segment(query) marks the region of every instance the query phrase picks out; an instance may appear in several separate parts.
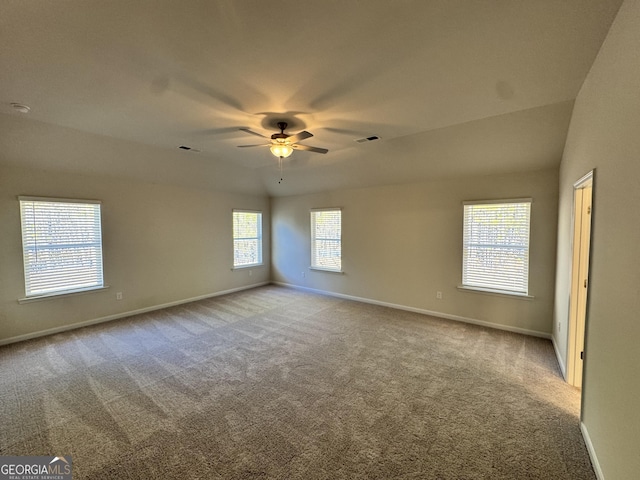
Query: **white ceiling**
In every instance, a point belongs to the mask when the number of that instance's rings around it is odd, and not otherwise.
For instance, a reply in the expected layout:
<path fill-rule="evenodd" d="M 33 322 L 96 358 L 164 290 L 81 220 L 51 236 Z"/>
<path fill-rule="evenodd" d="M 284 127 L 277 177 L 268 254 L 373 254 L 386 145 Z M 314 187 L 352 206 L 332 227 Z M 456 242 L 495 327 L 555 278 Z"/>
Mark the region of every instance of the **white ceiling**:
<path fill-rule="evenodd" d="M 559 165 L 573 103 L 622 0 L 317 0 L 268 2 L 263 0 L 142 1 L 96 0 L 1 0 L 0 5 L 0 162 L 54 169 L 103 174 L 277 196 L 349 187 L 420 181 L 468 173 L 485 174 L 542 169 Z M 260 143 L 261 139 L 241 131 L 242 126 L 270 136 L 278 120 L 289 121 L 291 134 L 306 128 L 316 136 L 301 143 L 330 149 L 326 156 L 298 150 L 285 163 L 284 182 L 279 185 L 275 159 L 266 148 L 242 149 L 236 145 Z M 27 103 L 32 109 L 28 116 L 11 111 L 10 102 Z M 381 140 L 361 145 L 354 140 L 376 134 Z M 202 153 L 177 151 L 179 145 L 190 145 Z"/>

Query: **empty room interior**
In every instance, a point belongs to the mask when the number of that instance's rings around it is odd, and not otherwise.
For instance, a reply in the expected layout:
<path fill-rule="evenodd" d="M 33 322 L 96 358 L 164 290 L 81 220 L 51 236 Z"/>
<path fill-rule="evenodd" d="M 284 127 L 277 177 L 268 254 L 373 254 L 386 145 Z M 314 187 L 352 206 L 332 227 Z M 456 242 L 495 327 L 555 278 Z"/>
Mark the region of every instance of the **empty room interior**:
<path fill-rule="evenodd" d="M 635 211 L 640 199 L 640 0 L 443 1 L 437 0 L 363 1 L 29 1 L 7 0 L 0 2 L 0 456 L 57 456 L 72 462 L 75 478 L 548 478 L 626 480 L 640 477 L 640 260 L 640 219 Z"/>

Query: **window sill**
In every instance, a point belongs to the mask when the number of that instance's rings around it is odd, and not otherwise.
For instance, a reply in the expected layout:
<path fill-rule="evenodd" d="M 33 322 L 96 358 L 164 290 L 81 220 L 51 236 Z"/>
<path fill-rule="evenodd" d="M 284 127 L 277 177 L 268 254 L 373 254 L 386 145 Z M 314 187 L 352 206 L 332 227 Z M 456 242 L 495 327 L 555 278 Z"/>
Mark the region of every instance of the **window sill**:
<path fill-rule="evenodd" d="M 99 287 L 94 287 L 83 289 L 73 290 L 40 295 L 34 296 L 18 299 L 18 304 L 23 304 L 65 297 L 87 294 L 88 293 L 92 293 L 110 288 L 109 286 L 101 286 Z"/>
<path fill-rule="evenodd" d="M 504 297 L 531 300 L 536 297 L 530 295 L 521 293 L 504 291 L 478 287 L 465 286 L 459 285 L 458 290 L 466 292 L 498 296 Z"/>
<path fill-rule="evenodd" d="M 328 269 L 317 267 L 309 267 L 309 270 L 322 272 L 338 274 L 343 274 L 346 273 L 342 270 L 338 270 Z"/>
<path fill-rule="evenodd" d="M 254 264 L 249 264 L 245 265 L 235 266 L 231 268 L 232 271 L 236 270 L 240 270 L 249 268 L 253 268 L 260 267 L 264 265 L 263 263 L 256 263 Z"/>

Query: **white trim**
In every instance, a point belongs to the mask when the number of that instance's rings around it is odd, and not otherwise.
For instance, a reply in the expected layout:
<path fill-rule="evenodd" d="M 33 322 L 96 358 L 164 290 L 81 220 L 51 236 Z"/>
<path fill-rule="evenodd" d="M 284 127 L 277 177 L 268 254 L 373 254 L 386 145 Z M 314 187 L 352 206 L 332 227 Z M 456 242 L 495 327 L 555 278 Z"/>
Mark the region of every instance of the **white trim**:
<path fill-rule="evenodd" d="M 470 286 L 461 285 L 457 286 L 457 290 L 466 291 L 472 293 L 477 293 L 484 294 L 501 296 L 505 297 L 514 298 L 526 299 L 530 300 L 535 298 L 534 296 L 526 294 L 527 293 L 514 292 L 503 290 L 494 289 L 478 287 Z"/>
<path fill-rule="evenodd" d="M 561 372 L 562 376 L 565 381 L 567 380 L 566 368 L 558 348 L 555 337 L 552 334 L 551 339 L 555 353 Z"/>
<path fill-rule="evenodd" d="M 568 283 L 569 289 L 569 298 L 567 316 L 567 338 L 566 342 L 567 348 L 567 373 L 566 380 L 570 385 L 575 386 L 580 382 L 580 386 L 583 379 L 577 380 L 576 369 L 577 356 L 576 348 L 578 313 L 573 308 L 574 302 L 578 302 L 579 295 L 575 293 L 581 290 L 579 279 L 574 279 L 574 273 L 575 263 L 580 263 L 580 260 L 575 258 L 576 250 L 576 214 L 578 210 L 578 205 L 576 201 L 576 193 L 589 185 L 593 188 L 595 168 L 585 174 L 573 184 L 572 195 L 571 226 L 571 258 Z M 587 284 L 587 297 L 583 330 L 583 350 L 586 343 L 586 324 L 588 317 L 588 300 L 590 288 L 590 281 Z M 592 229 L 593 216 L 590 216 L 589 221 L 590 225 L 589 230 L 589 254 L 587 260 L 587 270 L 588 272 L 591 256 L 591 242 L 593 238 Z M 583 364 L 582 378 L 585 374 L 585 364 Z M 576 270 L 580 270 L 579 265 Z"/>
<path fill-rule="evenodd" d="M 346 273 L 342 270 L 333 269 L 325 268 L 311 266 L 310 265 L 309 270 L 323 272 L 334 273 L 339 274 L 343 274 Z"/>
<path fill-rule="evenodd" d="M 336 273 L 342 273 L 342 207 L 331 207 L 329 208 L 312 208 L 310 211 L 310 224 L 310 269 Z M 340 230 L 338 238 L 324 238 L 318 239 L 316 236 L 316 220 L 317 214 L 328 213 L 334 213 L 336 212 L 341 214 L 333 217 L 339 217 L 339 228 Z M 338 258 L 340 264 L 338 268 L 325 267 L 318 264 L 313 264 L 318 261 L 317 254 L 317 244 L 322 240 L 337 242 L 339 247 Z"/>
<path fill-rule="evenodd" d="M 247 213 L 258 213 L 262 214 L 263 213 L 262 210 L 243 209 L 232 208 L 232 212 Z"/>
<path fill-rule="evenodd" d="M 263 265 L 263 250 L 264 246 L 263 233 L 263 212 L 259 210 L 251 211 L 253 210 L 232 209 L 232 229 L 233 263 L 231 270 L 242 268 L 245 268 Z M 253 239 L 257 240 L 257 250 L 258 262 L 247 264 L 235 264 L 236 258 L 236 240 L 253 240 Z M 245 214 L 256 215 L 257 237 L 236 237 L 236 214 Z"/>
<path fill-rule="evenodd" d="M 85 199 L 75 199 L 65 198 L 49 197 L 27 196 L 18 196 L 18 201 L 35 201 L 48 202 L 71 203 L 79 203 L 96 204 L 100 204 L 103 202 L 99 200 Z"/>
<path fill-rule="evenodd" d="M 37 295 L 23 298 L 17 300 L 19 304 L 24 304 L 34 302 L 42 301 L 71 296 L 81 295 L 90 293 L 94 293 L 103 290 L 109 289 L 111 287 L 107 285 L 91 287 L 88 288 L 60 291 L 41 295 Z"/>
<path fill-rule="evenodd" d="M 238 270 L 246 269 L 249 268 L 260 267 L 264 266 L 264 263 L 254 263 L 252 264 L 240 265 L 232 267 L 231 266 L 231 271 Z"/>
<path fill-rule="evenodd" d="M 310 212 L 323 211 L 342 211 L 342 207 L 328 207 L 324 208 L 320 207 L 321 208 L 312 208 L 311 207 Z"/>
<path fill-rule="evenodd" d="M 512 198 L 510 199 L 501 199 L 481 200 L 463 201 L 462 204 L 465 205 L 473 205 L 492 204 L 496 204 L 507 203 L 505 204 L 514 203 L 532 203 L 534 199 L 530 198 Z"/>
<path fill-rule="evenodd" d="M 37 298 L 41 299 L 53 295 L 103 288 L 105 284 L 104 277 L 104 266 L 101 200 L 62 199 L 28 196 L 18 196 L 20 212 L 25 298 L 19 299 L 18 303 L 24 303 Z M 54 231 L 40 236 L 41 231 L 53 220 L 63 232 Z M 48 254 L 52 251 L 57 252 L 59 248 L 65 248 L 61 259 Z M 67 235 L 77 236 L 78 232 L 86 232 L 77 237 L 75 241 L 69 239 Z M 77 260 L 81 260 L 81 266 L 76 265 Z M 38 256 L 43 251 L 43 257 Z"/>
<path fill-rule="evenodd" d="M 462 276 L 460 284 L 463 288 L 470 288 L 497 293 L 508 293 L 524 296 L 528 296 L 530 275 L 531 219 L 531 200 L 496 200 L 489 203 L 477 201 L 463 202 L 462 269 Z"/>
<path fill-rule="evenodd" d="M 587 428 L 583 422 L 580 422 L 580 429 L 588 451 L 592 466 L 598 480 L 605 480 L 605 478 L 598 460 L 595 449 L 590 438 Z"/>
<path fill-rule="evenodd" d="M 455 315 L 418 308 L 360 297 L 322 290 L 281 282 L 272 282 L 273 284 L 339 298 L 350 300 L 402 310 L 466 323 L 474 324 L 491 328 L 508 331 L 541 338 L 551 339 L 551 334 L 549 333 L 489 322 L 477 319 Z"/>
<path fill-rule="evenodd" d="M 226 290 L 184 299 L 153 306 L 115 314 L 88 320 L 36 332 L 11 337 L 4 339 L 0 339 L 0 346 L 63 332 L 122 318 L 149 312 L 209 298 L 215 297 L 263 286 L 271 283 L 266 281 L 258 283 Z"/>
<path fill-rule="evenodd" d="M 590 171 L 584 175 L 573 184 L 574 188 L 575 189 L 582 188 L 587 181 L 592 180 L 594 175 L 594 170 Z"/>

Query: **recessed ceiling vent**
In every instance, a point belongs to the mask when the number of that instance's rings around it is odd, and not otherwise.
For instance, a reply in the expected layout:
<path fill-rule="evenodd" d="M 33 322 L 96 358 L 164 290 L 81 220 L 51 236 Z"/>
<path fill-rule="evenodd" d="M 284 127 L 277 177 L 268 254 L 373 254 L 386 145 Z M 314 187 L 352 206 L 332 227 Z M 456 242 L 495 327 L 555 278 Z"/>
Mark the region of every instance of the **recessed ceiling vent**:
<path fill-rule="evenodd" d="M 357 143 L 364 143 L 379 140 L 380 138 L 379 136 L 375 135 L 355 140 Z"/>
<path fill-rule="evenodd" d="M 178 148 L 187 151 L 191 151 L 197 153 L 201 152 L 200 151 L 200 150 L 193 148 L 189 146 L 183 145 L 180 146 L 176 148 Z"/>
<path fill-rule="evenodd" d="M 18 103 L 11 103 L 11 107 L 16 111 L 20 113 L 26 114 L 30 112 L 30 107 L 24 104 Z"/>

